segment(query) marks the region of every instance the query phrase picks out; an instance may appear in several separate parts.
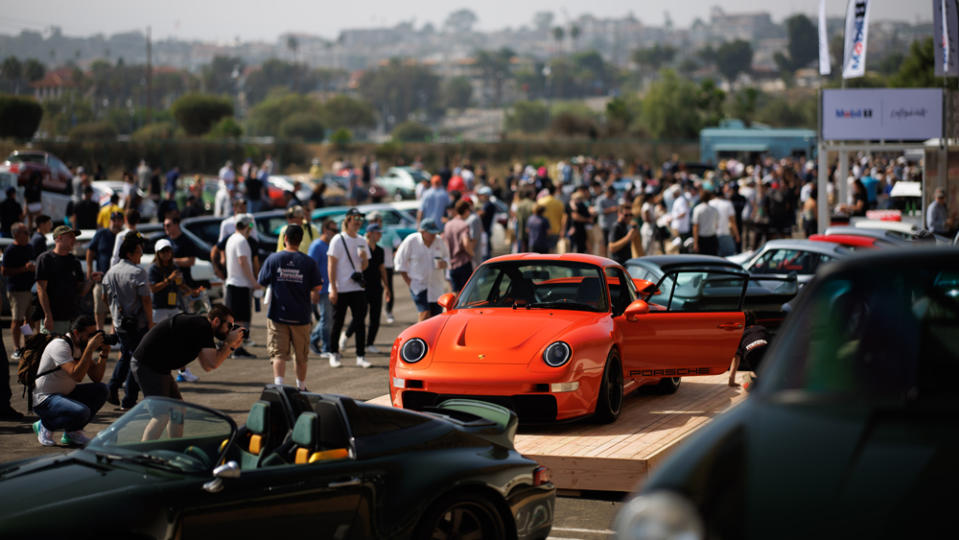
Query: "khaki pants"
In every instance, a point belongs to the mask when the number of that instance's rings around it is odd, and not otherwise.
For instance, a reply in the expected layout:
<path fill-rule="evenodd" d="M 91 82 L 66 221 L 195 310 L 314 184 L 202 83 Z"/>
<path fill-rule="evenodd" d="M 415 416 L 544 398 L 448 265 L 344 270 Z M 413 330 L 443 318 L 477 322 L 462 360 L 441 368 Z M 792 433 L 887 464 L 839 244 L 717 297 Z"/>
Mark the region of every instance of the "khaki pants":
<path fill-rule="evenodd" d="M 297 364 L 306 363 L 308 359 L 310 324 L 294 325 L 279 323 L 267 318 L 267 349 L 271 359 L 276 359 L 288 361 L 292 353 L 294 359 Z"/>

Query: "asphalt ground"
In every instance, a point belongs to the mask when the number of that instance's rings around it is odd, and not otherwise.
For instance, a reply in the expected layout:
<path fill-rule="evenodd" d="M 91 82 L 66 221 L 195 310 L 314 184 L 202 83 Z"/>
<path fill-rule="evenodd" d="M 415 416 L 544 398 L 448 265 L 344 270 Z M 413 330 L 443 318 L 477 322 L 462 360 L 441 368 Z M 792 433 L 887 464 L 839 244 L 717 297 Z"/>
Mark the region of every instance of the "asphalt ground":
<path fill-rule="evenodd" d="M 194 383 L 178 383 L 184 399 L 223 411 L 240 424 L 244 423 L 251 404 L 257 400 L 263 386 L 273 381 L 272 368 L 266 349 L 266 310 L 254 312 L 250 337 L 255 344 L 247 348 L 256 358 L 229 358 L 219 369 L 205 373 L 196 361 L 190 364 L 191 370 L 201 379 Z M 377 354 L 367 353 L 365 359 L 373 364 L 366 370 L 355 365 L 355 349 L 352 337 L 343 353 L 343 367 L 331 368 L 326 359 L 310 352 L 307 385 L 311 391 L 346 395 L 359 400 L 368 400 L 388 393 L 388 368 L 390 347 L 399 333 L 418 319 L 408 290 L 397 275 L 393 287 L 397 297 L 393 313 L 396 320 L 394 324 L 386 324 L 384 314 L 375 344 L 381 352 Z M 597 494 L 561 494 L 557 501 L 552 538 L 601 539 L 610 537 L 612 520 L 621 504 L 622 494 L 601 493 Z M 49 454 L 66 453 L 71 449 L 64 446 L 44 447 L 39 444 L 30 424 L 38 419 L 27 411 L 26 399 L 22 395 L 22 387 L 16 381 L 16 362 L 10 360 L 7 367 L 10 374 L 13 407 L 27 416 L 20 422 L 0 421 L 0 460 L 7 461 Z M 119 408 L 107 403 L 84 430 L 91 436 L 108 426 L 123 413 Z M 2 319 L 3 337 L 7 352 L 13 351 L 8 319 Z M 287 364 L 286 383 L 296 384 L 292 361 Z M 113 352 L 103 382 L 107 382 L 118 354 Z M 60 433 L 56 433 L 54 439 L 59 442 Z"/>

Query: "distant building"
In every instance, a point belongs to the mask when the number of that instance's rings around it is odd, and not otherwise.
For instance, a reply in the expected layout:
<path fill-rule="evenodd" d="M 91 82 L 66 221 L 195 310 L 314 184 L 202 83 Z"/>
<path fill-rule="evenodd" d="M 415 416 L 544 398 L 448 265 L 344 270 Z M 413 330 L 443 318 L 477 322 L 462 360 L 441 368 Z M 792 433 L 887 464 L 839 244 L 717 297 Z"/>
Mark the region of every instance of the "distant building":
<path fill-rule="evenodd" d="M 776 158 L 804 156 L 808 158 L 816 157 L 817 137 L 815 130 L 772 128 L 761 126 L 746 127 L 741 120 L 724 120 L 719 127 L 701 129 L 700 134 L 700 160 L 704 163 L 716 164 L 724 158 L 734 158 L 745 163 L 754 163 L 766 156 Z"/>
<path fill-rule="evenodd" d="M 64 67 L 52 71 L 48 71 L 42 79 L 31 83 L 34 93 L 35 98 L 39 101 L 43 101 L 53 99 L 59 99 L 72 92 L 78 88 L 78 84 L 74 79 L 74 69 L 69 67 Z"/>

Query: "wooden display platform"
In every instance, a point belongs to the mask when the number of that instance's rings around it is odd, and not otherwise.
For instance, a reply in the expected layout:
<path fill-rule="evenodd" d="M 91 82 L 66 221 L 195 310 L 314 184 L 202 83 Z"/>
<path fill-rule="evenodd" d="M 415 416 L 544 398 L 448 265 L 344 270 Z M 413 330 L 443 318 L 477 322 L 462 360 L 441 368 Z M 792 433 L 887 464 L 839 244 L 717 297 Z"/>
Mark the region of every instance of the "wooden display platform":
<path fill-rule="evenodd" d="M 517 450 L 550 469 L 554 483 L 559 489 L 568 490 L 633 491 L 646 478 L 647 474 L 687 437 L 711 418 L 743 400 L 746 396 L 744 389 L 727 386 L 728 374 L 685 378 L 676 394 L 664 396 L 652 395 L 641 391 L 626 397 L 623 411 L 617 421 L 608 425 L 596 425 L 587 421 L 533 428 L 521 427 L 514 441 Z M 389 405 L 388 394 L 370 401 L 382 405 Z"/>

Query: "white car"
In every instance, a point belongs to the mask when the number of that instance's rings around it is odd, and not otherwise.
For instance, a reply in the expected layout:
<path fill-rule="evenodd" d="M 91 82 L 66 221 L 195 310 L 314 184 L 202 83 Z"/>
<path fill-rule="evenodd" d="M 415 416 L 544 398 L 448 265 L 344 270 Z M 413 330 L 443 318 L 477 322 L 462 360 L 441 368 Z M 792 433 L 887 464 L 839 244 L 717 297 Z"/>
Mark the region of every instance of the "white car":
<path fill-rule="evenodd" d="M 90 183 L 94 190 L 93 199 L 102 207 L 108 205 L 111 195 L 115 193 L 120 197 L 119 204 L 121 208 L 125 207 L 126 201 L 125 195 L 127 188 L 127 184 L 119 180 L 101 180 Z M 137 194 L 142 200 L 140 210 L 141 216 L 141 220 L 145 222 L 150 220 L 156 216 L 157 206 L 155 202 L 142 190 L 137 187 Z"/>

